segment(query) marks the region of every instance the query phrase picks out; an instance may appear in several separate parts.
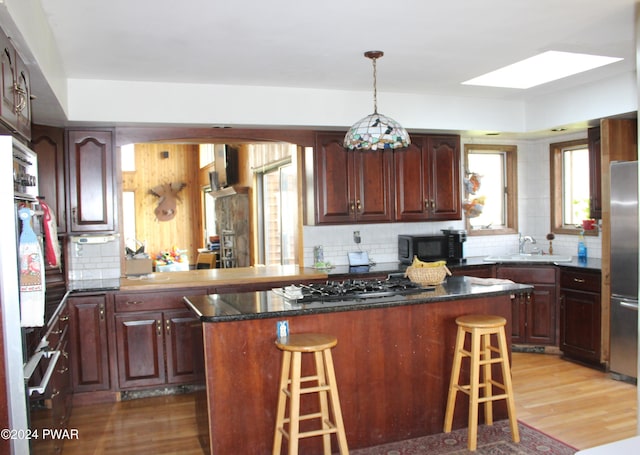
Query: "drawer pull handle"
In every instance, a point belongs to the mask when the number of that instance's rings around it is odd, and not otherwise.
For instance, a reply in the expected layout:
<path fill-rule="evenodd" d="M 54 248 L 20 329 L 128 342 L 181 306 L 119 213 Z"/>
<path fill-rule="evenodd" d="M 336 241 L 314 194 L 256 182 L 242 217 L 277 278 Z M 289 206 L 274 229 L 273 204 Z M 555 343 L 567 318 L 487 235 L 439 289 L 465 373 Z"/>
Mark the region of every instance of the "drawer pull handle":
<path fill-rule="evenodd" d="M 63 369 L 56 370 L 58 373 L 63 374 L 67 372 L 69 370 L 68 367 L 64 366 L 66 367 L 61 368 Z"/>
<path fill-rule="evenodd" d="M 161 320 L 156 320 L 156 325 L 157 335 L 160 336 L 162 335 L 162 324 Z"/>
<path fill-rule="evenodd" d="M 165 322 L 165 326 L 167 334 L 168 333 L 170 333 L 171 329 L 171 322 L 168 318 Z"/>
<path fill-rule="evenodd" d="M 145 302 L 139 301 L 127 301 L 126 304 L 129 305 L 138 305 L 143 303 Z"/>
<path fill-rule="evenodd" d="M 67 314 L 60 316 L 59 320 L 65 322 L 69 320 L 69 315 Z"/>
<path fill-rule="evenodd" d="M 586 280 L 585 279 L 575 278 L 574 277 L 574 282 L 579 283 L 585 283 Z"/>
<path fill-rule="evenodd" d="M 99 306 L 99 318 L 100 320 L 104 320 L 105 318 L 105 307 L 104 303 L 100 303 Z"/>

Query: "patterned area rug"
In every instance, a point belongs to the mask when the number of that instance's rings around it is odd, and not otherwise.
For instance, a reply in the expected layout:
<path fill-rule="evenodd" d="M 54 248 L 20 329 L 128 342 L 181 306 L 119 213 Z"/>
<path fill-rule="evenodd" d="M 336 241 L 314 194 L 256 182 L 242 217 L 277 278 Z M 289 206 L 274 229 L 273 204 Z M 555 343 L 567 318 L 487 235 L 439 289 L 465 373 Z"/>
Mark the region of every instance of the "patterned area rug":
<path fill-rule="evenodd" d="M 473 452 L 467 451 L 467 428 L 456 430 L 446 434 L 437 434 L 394 443 L 387 444 L 364 449 L 351 450 L 349 455 L 461 455 L 465 454 L 488 455 L 501 455 L 505 454 L 518 455 L 574 455 L 577 450 L 519 421 L 520 442 L 515 444 L 512 440 L 508 420 L 501 420 L 492 426 L 482 425 L 478 427 L 477 451 Z"/>

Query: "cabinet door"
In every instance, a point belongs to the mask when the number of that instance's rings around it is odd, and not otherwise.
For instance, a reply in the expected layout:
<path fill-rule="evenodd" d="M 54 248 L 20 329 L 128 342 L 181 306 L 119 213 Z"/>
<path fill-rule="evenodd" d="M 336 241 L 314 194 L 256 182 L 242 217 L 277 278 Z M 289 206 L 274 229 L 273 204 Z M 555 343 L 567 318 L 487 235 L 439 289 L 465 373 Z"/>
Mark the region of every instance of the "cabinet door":
<path fill-rule="evenodd" d="M 70 354 L 73 388 L 74 392 L 84 392 L 106 390 L 110 389 L 108 358 L 106 315 L 106 295 L 101 295 L 70 297 L 68 301 L 69 310 Z"/>
<path fill-rule="evenodd" d="M 560 299 L 560 348 L 567 356 L 598 364 L 600 360 L 601 324 L 600 293 L 585 292 L 567 289 L 562 289 Z"/>
<path fill-rule="evenodd" d="M 460 145 L 458 136 L 429 136 L 427 140 L 428 159 L 429 179 L 427 183 L 429 187 L 430 220 L 444 220 L 461 219 L 460 172 Z"/>
<path fill-rule="evenodd" d="M 166 382 L 163 340 L 163 321 L 162 312 L 146 312 L 142 313 L 115 314 L 116 345 L 119 385 L 122 389 L 134 387 L 160 385 Z"/>
<path fill-rule="evenodd" d="M 17 123 L 17 132 L 27 140 L 31 140 L 32 135 L 31 124 L 31 89 L 29 72 L 26 66 L 18 54 L 16 52 L 16 79 L 17 83 L 15 96 Z"/>
<path fill-rule="evenodd" d="M 188 310 L 176 310 L 164 312 L 165 336 L 165 344 L 167 363 L 167 383 L 181 383 L 194 382 L 204 377 L 204 359 L 202 329 L 202 323 Z"/>
<path fill-rule="evenodd" d="M 345 135 L 336 133 L 321 133 L 316 136 L 316 140 L 314 157 L 315 183 L 316 224 L 351 223 L 355 221 L 355 207 L 354 203 L 355 197 L 352 186 L 353 158 L 354 152 L 350 152 L 341 145 Z"/>
<path fill-rule="evenodd" d="M 527 308 L 527 328 L 524 340 L 528 343 L 551 345 L 556 344 L 556 285 L 536 284 Z"/>
<path fill-rule="evenodd" d="M 69 221 L 68 225 L 71 232 L 113 231 L 115 227 L 114 222 L 114 199 L 115 201 L 113 170 L 113 130 L 98 131 L 68 130 L 67 137 L 69 193 L 68 197 Z"/>
<path fill-rule="evenodd" d="M 424 152 L 423 137 L 412 136 L 412 143 L 405 149 L 394 151 L 395 179 L 395 219 L 399 221 L 423 221 L 428 220 L 430 211 L 430 204 L 426 180 L 428 179 L 428 165 Z"/>
<path fill-rule="evenodd" d="M 15 92 L 14 88 L 17 82 L 16 77 L 16 53 L 8 38 L 0 30 L 0 48 L 1 52 L 0 57 L 0 80 L 1 84 L 0 117 L 3 121 L 13 129 L 17 128 L 17 113 L 15 107 Z"/>
<path fill-rule="evenodd" d="M 517 294 L 511 299 L 512 307 L 512 337 L 511 339 L 512 343 L 525 343 L 526 321 L 526 315 L 527 303 L 531 297 L 529 294 L 525 295 Z"/>
<path fill-rule="evenodd" d="M 34 125 L 32 132 L 33 134 L 32 147 L 38 156 L 38 181 L 40 194 L 44 196 L 47 203 L 55 213 L 57 221 L 57 229 L 58 233 L 66 232 L 65 188 L 64 149 L 64 130 L 60 128 L 50 127 L 46 126 Z"/>
<path fill-rule="evenodd" d="M 354 194 L 352 202 L 355 206 L 355 217 L 358 222 L 389 222 L 393 220 L 393 153 L 390 149 L 364 152 L 350 152 L 353 161 L 355 180 L 355 191 L 349 194 Z"/>

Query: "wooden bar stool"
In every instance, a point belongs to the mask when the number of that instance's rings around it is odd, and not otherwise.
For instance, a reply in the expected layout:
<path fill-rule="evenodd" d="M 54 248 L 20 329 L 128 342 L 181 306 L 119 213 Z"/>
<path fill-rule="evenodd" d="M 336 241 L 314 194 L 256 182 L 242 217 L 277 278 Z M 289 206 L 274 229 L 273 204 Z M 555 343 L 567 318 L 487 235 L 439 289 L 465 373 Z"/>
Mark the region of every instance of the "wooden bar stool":
<path fill-rule="evenodd" d="M 306 333 L 308 334 L 292 334 L 285 338 L 276 340 L 276 345 L 283 353 L 273 449 L 273 455 L 280 455 L 283 435 L 288 439 L 288 455 L 298 454 L 299 439 L 323 435 L 324 455 L 331 455 L 331 434 L 336 433 L 340 455 L 349 455 L 337 388 L 331 350 L 337 343 L 336 337 L 330 335 Z M 320 411 L 312 414 L 300 415 L 300 402 L 301 394 L 318 393 Z M 315 358 L 316 375 L 301 377 L 302 353 L 313 353 Z M 321 428 L 303 432 L 300 431 L 300 421 L 320 418 Z M 289 400 L 288 415 L 285 419 L 287 397 Z M 312 382 L 309 387 L 301 387 L 301 383 Z M 330 418 L 329 406 L 334 419 Z M 288 423 L 288 430 L 284 427 Z"/>
<path fill-rule="evenodd" d="M 493 425 L 493 401 L 506 399 L 508 414 L 513 441 L 518 442 L 520 440 L 513 393 L 505 332 L 506 319 L 500 316 L 484 315 L 467 315 L 456 318 L 456 323 L 458 327 L 452 371 L 445 416 L 444 433 L 450 433 L 452 425 L 457 392 L 460 391 L 469 395 L 468 450 L 472 451 L 476 450 L 477 442 L 478 407 L 480 403 L 484 403 L 485 424 Z M 462 360 L 465 356 L 470 358 L 470 383 L 466 385 L 459 385 L 459 379 Z M 491 368 L 493 363 L 500 363 L 502 371 L 503 383 L 498 382 L 492 378 Z M 470 351 L 464 349 L 466 334 L 470 334 L 471 338 Z M 498 344 L 496 348 L 491 344 L 491 335 L 496 335 Z M 494 395 L 494 387 L 501 389 L 502 393 Z M 483 389 L 483 397 L 479 396 L 479 389 Z M 482 382 L 480 382 L 480 372 L 482 368 Z"/>

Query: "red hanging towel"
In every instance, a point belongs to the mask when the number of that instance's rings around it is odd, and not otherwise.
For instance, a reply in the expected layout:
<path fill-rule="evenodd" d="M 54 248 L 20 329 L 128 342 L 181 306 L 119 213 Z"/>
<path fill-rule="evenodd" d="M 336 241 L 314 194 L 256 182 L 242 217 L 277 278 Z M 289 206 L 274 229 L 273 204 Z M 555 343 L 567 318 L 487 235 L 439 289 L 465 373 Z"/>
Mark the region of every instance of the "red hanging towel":
<path fill-rule="evenodd" d="M 50 207 L 43 201 L 45 200 L 39 198 L 38 200 L 44 213 L 44 228 L 45 250 L 45 257 L 49 265 L 54 267 L 60 265 L 60 257 L 61 255 L 57 232 L 57 223 L 55 215 Z"/>

